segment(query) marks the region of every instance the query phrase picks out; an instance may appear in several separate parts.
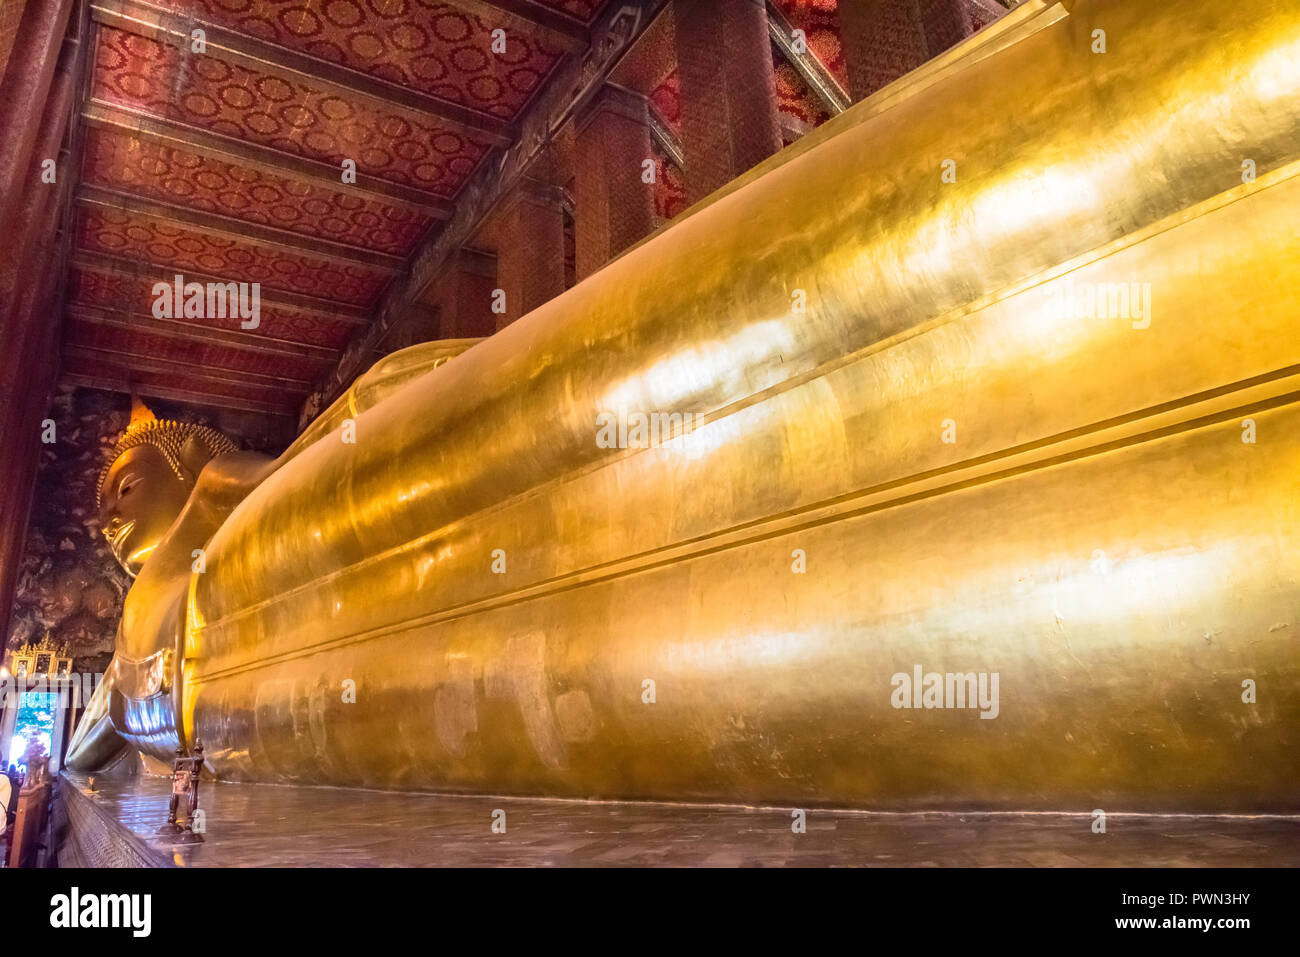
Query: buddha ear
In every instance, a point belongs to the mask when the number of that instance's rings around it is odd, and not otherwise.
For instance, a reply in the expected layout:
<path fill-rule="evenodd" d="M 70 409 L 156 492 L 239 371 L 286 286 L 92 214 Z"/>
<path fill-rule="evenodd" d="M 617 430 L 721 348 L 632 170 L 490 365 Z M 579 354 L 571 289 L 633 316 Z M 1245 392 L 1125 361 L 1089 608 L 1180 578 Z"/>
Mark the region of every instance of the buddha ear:
<path fill-rule="evenodd" d="M 196 435 L 190 435 L 183 442 L 180 449 L 180 461 L 182 468 L 191 479 L 196 481 L 204 466 L 211 460 L 212 456 L 206 444 Z"/>

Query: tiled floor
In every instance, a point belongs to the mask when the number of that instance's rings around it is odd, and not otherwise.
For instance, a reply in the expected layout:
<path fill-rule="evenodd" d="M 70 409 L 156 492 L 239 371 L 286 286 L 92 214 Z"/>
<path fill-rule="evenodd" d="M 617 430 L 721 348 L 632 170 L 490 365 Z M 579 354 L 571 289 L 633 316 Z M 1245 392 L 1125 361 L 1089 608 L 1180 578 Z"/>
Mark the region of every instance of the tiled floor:
<path fill-rule="evenodd" d="M 1106 835 L 1093 834 L 1088 814 L 892 814 L 808 810 L 805 834 L 792 833 L 791 810 L 718 806 L 578 802 L 479 796 L 449 796 L 203 782 L 201 795 L 206 814 L 205 844 L 173 848 L 153 837 L 166 815 L 169 779 L 148 777 L 116 782 L 98 780 L 92 792 L 84 778 L 64 777 L 61 788 L 77 788 L 111 819 L 148 841 L 160 863 L 184 866 L 433 866 L 446 865 L 827 866 L 1287 866 L 1300 864 L 1300 816 L 1237 817 L 1109 815 Z M 492 832 L 494 810 L 505 811 L 505 834 Z"/>

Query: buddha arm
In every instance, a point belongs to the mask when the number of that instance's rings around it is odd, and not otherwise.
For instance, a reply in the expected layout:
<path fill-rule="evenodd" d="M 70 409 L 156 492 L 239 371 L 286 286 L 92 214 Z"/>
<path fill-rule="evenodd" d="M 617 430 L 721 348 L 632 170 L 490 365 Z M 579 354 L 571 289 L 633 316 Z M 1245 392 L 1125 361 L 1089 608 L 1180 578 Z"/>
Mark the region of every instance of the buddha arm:
<path fill-rule="evenodd" d="M 112 670 L 111 666 L 87 702 L 68 747 L 64 762 L 66 769 L 79 772 L 88 772 L 107 767 L 115 763 L 131 745 L 116 732 L 109 716 L 109 703 L 112 690 Z"/>
<path fill-rule="evenodd" d="M 71 770 L 92 771 L 112 763 L 130 745 L 169 764 L 179 741 L 176 732 L 178 674 L 182 656 L 176 654 L 183 632 L 190 577 L 202 566 L 201 549 L 247 494 L 275 469 L 275 460 L 257 453 L 231 452 L 211 460 L 200 472 L 186 505 L 129 590 L 116 641 L 114 659 L 81 719 L 68 751 L 67 765 Z"/>

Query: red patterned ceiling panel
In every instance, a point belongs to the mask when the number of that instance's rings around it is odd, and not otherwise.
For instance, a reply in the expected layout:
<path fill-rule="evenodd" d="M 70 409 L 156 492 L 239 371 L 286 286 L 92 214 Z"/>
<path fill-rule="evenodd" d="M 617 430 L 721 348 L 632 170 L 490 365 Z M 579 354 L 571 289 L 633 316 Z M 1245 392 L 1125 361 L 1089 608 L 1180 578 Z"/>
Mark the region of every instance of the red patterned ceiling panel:
<path fill-rule="evenodd" d="M 176 338 L 141 329 L 126 330 L 119 327 L 75 320 L 69 324 L 65 334 L 66 344 L 144 356 L 153 359 L 183 363 L 197 370 L 208 369 L 277 377 L 287 380 L 311 381 L 323 371 L 324 363 L 301 357 L 274 355 L 232 347 L 219 343 L 188 338 Z"/>
<path fill-rule="evenodd" d="M 82 179 L 86 182 L 195 209 L 399 255 L 407 254 L 433 221 L 411 209 L 326 189 L 308 182 L 273 175 L 139 139 L 120 132 L 90 128 L 86 135 Z"/>
<path fill-rule="evenodd" d="M 515 117 L 564 52 L 542 39 L 511 28 L 509 21 L 492 22 L 446 3 L 429 0 L 310 0 L 303 2 L 264 0 L 159 0 L 162 6 L 246 34 L 509 120 Z M 493 31 L 506 28 L 504 52 L 493 52 Z"/>
<path fill-rule="evenodd" d="M 375 299 L 388 279 L 384 274 L 355 265 L 324 262 L 304 254 L 286 252 L 210 234 L 195 229 L 115 209 L 90 207 L 80 210 L 76 240 L 79 248 L 211 275 L 223 281 L 258 282 L 271 289 L 280 289 L 365 306 Z"/>
<path fill-rule="evenodd" d="M 172 281 L 173 276 L 162 270 L 146 268 L 136 275 L 106 269 L 77 267 L 73 271 L 70 301 L 76 304 L 114 311 L 128 315 L 133 313 L 150 315 L 154 298 L 151 290 L 158 281 Z M 269 338 L 341 350 L 357 327 L 348 321 L 268 302 L 264 298 L 261 304 L 258 333 Z M 236 319 L 186 320 L 211 324 L 220 329 L 235 331 L 240 328 Z"/>
<path fill-rule="evenodd" d="M 211 131 L 337 165 L 347 158 L 356 162 L 357 171 L 449 197 L 455 194 L 488 149 L 487 145 L 413 111 L 379 107 L 339 97 L 329 88 L 307 80 L 293 82 L 227 62 L 213 54 L 186 59 L 184 71 L 178 51 L 169 45 L 102 25 L 98 33 L 92 95 L 102 100 L 184 122 Z"/>

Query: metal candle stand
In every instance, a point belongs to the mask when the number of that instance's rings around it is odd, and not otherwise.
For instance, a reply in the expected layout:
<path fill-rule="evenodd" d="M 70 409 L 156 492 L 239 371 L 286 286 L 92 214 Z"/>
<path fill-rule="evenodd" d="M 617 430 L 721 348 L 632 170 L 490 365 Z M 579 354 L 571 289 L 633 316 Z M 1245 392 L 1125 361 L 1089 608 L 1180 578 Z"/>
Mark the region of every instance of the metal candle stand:
<path fill-rule="evenodd" d="M 167 822 L 156 831 L 160 835 L 174 835 L 171 844 L 189 844 L 202 843 L 204 838 L 193 831 L 192 826 L 195 812 L 199 809 L 199 796 L 198 789 L 200 772 L 203 762 L 203 748 L 201 742 L 196 740 L 193 754 L 187 756 L 179 745 L 176 750 L 172 775 L 172 788 Z M 181 797 L 185 797 L 184 827 L 176 823 Z"/>

